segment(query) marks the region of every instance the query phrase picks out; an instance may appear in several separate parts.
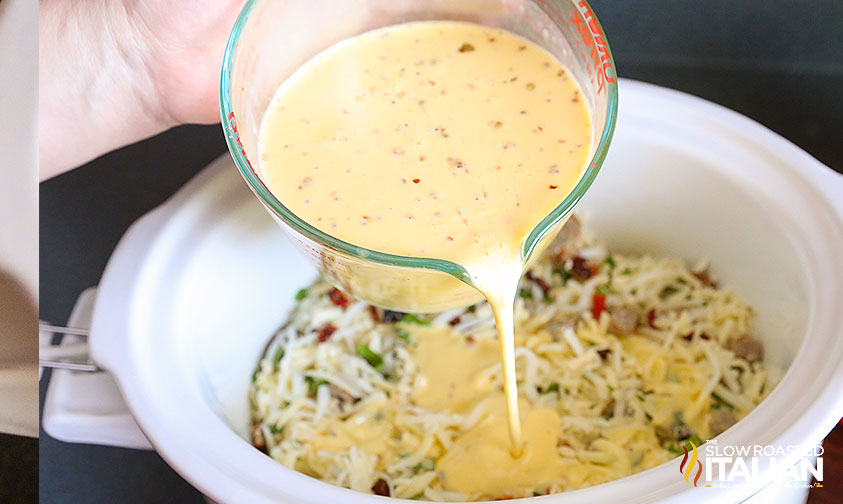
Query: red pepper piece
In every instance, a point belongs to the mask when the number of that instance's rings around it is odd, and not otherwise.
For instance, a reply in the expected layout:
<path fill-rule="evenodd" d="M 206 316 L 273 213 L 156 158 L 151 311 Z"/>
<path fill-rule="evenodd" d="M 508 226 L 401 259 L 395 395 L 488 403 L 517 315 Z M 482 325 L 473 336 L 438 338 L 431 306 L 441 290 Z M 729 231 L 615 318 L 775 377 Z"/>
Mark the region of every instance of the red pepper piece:
<path fill-rule="evenodd" d="M 333 304 L 343 309 L 347 308 L 350 301 L 348 297 L 344 293 L 338 289 L 334 288 L 329 294 L 330 299 Z"/>
<path fill-rule="evenodd" d="M 595 320 L 599 320 L 601 313 L 606 310 L 606 295 L 594 292 L 592 302 L 593 300 L 592 314 Z"/>
<path fill-rule="evenodd" d="M 570 269 L 571 278 L 579 282 L 583 282 L 593 276 L 593 269 L 588 265 L 586 260 L 579 256 L 575 256 L 572 260 L 572 265 Z"/>
<path fill-rule="evenodd" d="M 544 296 L 547 296 L 550 289 L 549 284 L 541 278 L 535 276 L 532 272 L 528 270 L 525 275 L 528 280 L 534 283 L 539 286 L 542 291 Z"/>
<path fill-rule="evenodd" d="M 317 334 L 318 342 L 323 343 L 327 341 L 330 337 L 337 329 L 334 325 L 328 323 L 320 328 Z"/>
<path fill-rule="evenodd" d="M 653 308 L 651 309 L 650 309 L 647 315 L 649 327 L 653 329 L 657 329 L 655 325 L 656 313 L 654 308 Z"/>

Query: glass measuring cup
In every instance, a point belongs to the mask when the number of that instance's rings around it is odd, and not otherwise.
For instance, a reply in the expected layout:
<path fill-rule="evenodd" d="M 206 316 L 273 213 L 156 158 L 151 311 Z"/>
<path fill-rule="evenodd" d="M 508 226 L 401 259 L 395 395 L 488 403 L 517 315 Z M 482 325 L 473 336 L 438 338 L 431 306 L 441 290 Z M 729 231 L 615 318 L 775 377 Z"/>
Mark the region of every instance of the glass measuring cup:
<path fill-rule="evenodd" d="M 606 155 L 615 124 L 617 105 L 617 87 L 614 63 L 603 30 L 587 2 L 576 0 L 430 0 L 426 1 L 350 0 L 341 2 L 249 0 L 232 30 L 224 57 L 220 87 L 221 116 L 226 139 L 236 165 L 252 191 L 296 245 L 316 265 L 327 279 L 345 292 L 376 305 L 400 311 L 423 312 L 439 311 L 478 302 L 483 297 L 471 284 L 471 278 L 463 266 L 441 259 L 400 256 L 360 247 L 327 234 L 296 216 L 263 183 L 257 147 L 262 116 L 280 83 L 313 56 L 337 42 L 379 27 L 420 20 L 458 20 L 502 28 L 532 41 L 554 55 L 574 76 L 592 113 L 593 143 L 590 161 L 576 187 L 525 237 L 520 251 L 525 265 L 542 251 L 560 229 L 595 178 Z"/>

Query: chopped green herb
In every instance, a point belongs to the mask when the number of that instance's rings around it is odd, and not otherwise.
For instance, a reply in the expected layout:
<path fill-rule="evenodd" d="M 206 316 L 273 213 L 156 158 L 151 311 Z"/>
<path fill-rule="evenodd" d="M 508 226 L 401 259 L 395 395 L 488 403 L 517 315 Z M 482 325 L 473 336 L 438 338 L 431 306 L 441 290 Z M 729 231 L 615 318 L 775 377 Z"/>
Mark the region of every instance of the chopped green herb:
<path fill-rule="evenodd" d="M 617 265 L 613 255 L 609 254 L 604 261 L 609 267 L 608 272 L 608 282 L 604 285 L 606 285 L 606 292 L 599 292 L 602 294 L 608 294 L 608 292 L 611 288 L 613 283 L 614 272 Z"/>
<path fill-rule="evenodd" d="M 734 370 L 738 373 L 739 377 L 743 375 L 744 371 L 745 370 L 741 367 L 737 366 L 730 366 L 730 369 Z"/>
<path fill-rule="evenodd" d="M 715 402 L 711 407 L 712 410 L 726 409 L 733 410 L 734 406 L 725 400 L 716 393 L 712 392 L 711 395 Z"/>
<path fill-rule="evenodd" d="M 330 383 L 326 380 L 322 379 L 318 379 L 311 376 L 305 376 L 305 381 L 309 387 L 309 394 L 315 396 L 317 393 L 318 389 L 321 385 Z"/>
<path fill-rule="evenodd" d="M 396 329 L 396 336 L 401 339 L 408 342 L 411 342 L 411 337 L 410 332 L 406 330 L 399 327 L 397 328 Z"/>
<path fill-rule="evenodd" d="M 677 424 L 681 426 L 685 424 L 683 416 L 684 416 L 682 411 L 677 411 L 675 412 L 674 413 L 674 418 Z"/>
<path fill-rule="evenodd" d="M 273 364 L 276 371 L 277 371 L 280 365 L 280 363 L 283 357 L 284 357 L 285 351 L 284 347 L 280 346 L 276 349 L 274 356 L 273 357 Z"/>
<path fill-rule="evenodd" d="M 640 464 L 643 459 L 644 455 L 643 453 L 641 454 L 640 454 L 634 459 L 631 461 L 632 466 L 636 466 Z"/>
<path fill-rule="evenodd" d="M 613 393 L 615 389 L 614 387 L 608 384 L 607 383 L 607 388 L 609 393 Z"/>
<path fill-rule="evenodd" d="M 667 285 L 660 291 L 659 295 L 660 299 L 665 299 L 669 297 L 678 291 L 679 290 L 675 287 L 671 285 Z"/>
<path fill-rule="evenodd" d="M 532 289 L 528 288 L 524 287 L 526 288 L 521 288 L 518 293 L 518 297 L 525 299 L 532 299 L 533 295 L 532 294 Z"/>
<path fill-rule="evenodd" d="M 685 285 L 687 284 L 687 282 L 684 278 L 678 277 L 676 278 L 676 282 L 680 284 Z"/>
<path fill-rule="evenodd" d="M 630 290 L 630 294 L 634 296 L 635 295 L 637 295 L 638 290 L 637 288 L 633 288 Z"/>
<path fill-rule="evenodd" d="M 554 298 L 549 296 L 545 296 L 542 301 L 546 304 L 553 304 L 555 300 Z"/>
<path fill-rule="evenodd" d="M 416 494 L 411 497 L 410 496 L 410 500 L 418 500 L 424 497 L 424 493 L 420 493 Z"/>
<path fill-rule="evenodd" d="M 557 392 L 559 391 L 559 383 L 557 382 L 552 382 L 545 388 L 538 386 L 536 388 L 538 393 L 540 394 L 544 394 L 548 393 Z"/>
<path fill-rule="evenodd" d="M 421 472 L 427 472 L 435 470 L 435 459 L 431 457 L 426 457 L 413 468 L 416 473 Z"/>
<path fill-rule="evenodd" d="M 295 298 L 296 301 L 300 301 L 306 298 L 308 294 L 308 289 L 301 289 L 296 293 Z"/>
<path fill-rule="evenodd" d="M 623 275 L 631 275 L 633 271 L 631 268 L 632 267 L 626 266 L 622 272 Z"/>
<path fill-rule="evenodd" d="M 252 378 L 252 383 L 256 382 L 258 374 L 259 374 L 260 370 L 260 366 L 258 366 L 253 373 Z"/>
<path fill-rule="evenodd" d="M 610 284 L 608 283 L 603 283 L 605 284 L 598 285 L 595 290 L 596 293 L 605 296 L 609 294 L 613 291 Z"/>
<path fill-rule="evenodd" d="M 358 350 L 358 354 L 362 357 L 374 368 L 380 372 L 382 370 L 383 360 L 382 356 L 374 352 L 366 345 L 362 343 L 359 343 L 357 348 Z"/>
<path fill-rule="evenodd" d="M 671 453 L 678 456 L 679 455 L 683 455 L 684 451 L 679 447 L 678 447 L 674 444 L 670 444 L 666 449 Z"/>
<path fill-rule="evenodd" d="M 644 393 L 641 391 L 637 391 L 636 394 L 637 399 L 641 402 L 645 402 L 646 398 Z"/>
<path fill-rule="evenodd" d="M 401 320 L 403 322 L 412 323 L 420 325 L 429 325 L 430 322 L 421 318 L 416 315 L 407 313 Z"/>
<path fill-rule="evenodd" d="M 645 417 L 648 422 L 651 422 L 653 418 L 649 413 L 645 412 Z"/>
<path fill-rule="evenodd" d="M 276 424 L 272 424 L 268 426 L 270 432 L 275 435 L 282 434 L 284 430 L 284 425 L 280 426 Z"/>
<path fill-rule="evenodd" d="M 384 413 L 381 411 L 377 411 L 374 417 L 375 422 L 376 421 L 380 421 L 384 419 Z"/>
<path fill-rule="evenodd" d="M 571 278 L 571 273 L 562 266 L 557 266 L 552 269 L 552 273 L 554 274 L 558 274 L 561 278 L 564 284 L 567 280 Z"/>
<path fill-rule="evenodd" d="M 690 453 L 693 449 L 691 443 L 698 448 L 704 444 L 704 441 L 696 434 L 692 434 L 685 442 L 678 445 L 674 444 L 669 445 L 666 449 L 670 452 L 675 455 L 684 455 L 685 451 L 683 450 L 683 446 Z"/>

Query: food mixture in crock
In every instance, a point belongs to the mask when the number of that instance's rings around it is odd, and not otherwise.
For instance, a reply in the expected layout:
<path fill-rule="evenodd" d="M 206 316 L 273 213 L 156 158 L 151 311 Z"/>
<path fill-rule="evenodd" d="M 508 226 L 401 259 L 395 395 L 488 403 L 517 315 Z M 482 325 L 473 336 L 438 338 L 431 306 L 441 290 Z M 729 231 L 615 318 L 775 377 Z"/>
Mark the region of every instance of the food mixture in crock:
<path fill-rule="evenodd" d="M 363 492 L 432 501 L 499 499 L 556 493 L 610 481 L 659 465 L 727 429 L 757 405 L 771 387 L 763 361 L 763 347 L 753 335 L 753 310 L 727 289 L 717 286 L 704 263 L 690 268 L 678 259 L 614 254 L 593 239 L 574 217 L 540 260 L 531 265 L 521 281 L 516 304 L 516 358 L 521 419 L 526 427 L 525 452 L 504 474 L 488 454 L 494 444 L 508 444 L 502 375 L 493 317 L 487 302 L 438 314 L 419 315 L 386 311 L 350 298 L 321 280 L 298 292 L 296 308 L 271 341 L 254 375 L 251 393 L 254 444 L 280 463 L 321 480 Z"/>

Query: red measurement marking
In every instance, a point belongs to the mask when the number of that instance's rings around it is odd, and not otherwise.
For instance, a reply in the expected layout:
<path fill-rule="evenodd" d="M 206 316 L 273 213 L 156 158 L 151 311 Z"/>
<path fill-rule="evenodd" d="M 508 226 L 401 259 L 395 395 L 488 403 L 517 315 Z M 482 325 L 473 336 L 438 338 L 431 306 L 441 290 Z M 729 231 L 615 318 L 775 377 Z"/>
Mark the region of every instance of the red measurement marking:
<path fill-rule="evenodd" d="M 615 72 L 609 55 L 608 46 L 606 42 L 605 35 L 590 7 L 586 1 L 582 0 L 578 4 L 579 10 L 587 21 L 587 29 L 585 26 L 582 18 L 572 11 L 570 19 L 577 26 L 586 47 L 591 49 L 589 55 L 593 62 L 594 72 L 597 77 L 598 91 L 598 95 L 604 90 L 604 82 L 616 83 Z M 592 34 L 594 43 L 592 44 Z"/>
<path fill-rule="evenodd" d="M 235 116 L 233 112 L 231 112 L 228 117 L 228 125 L 232 132 L 235 136 L 235 140 L 240 149 L 240 153 L 246 161 L 250 169 L 257 179 L 264 187 L 268 191 L 268 189 L 256 172 L 247 156 L 244 148 L 240 139 L 239 134 L 237 128 Z"/>
<path fill-rule="evenodd" d="M 577 5 L 577 9 L 570 11 L 569 19 L 582 40 L 582 45 L 577 44 L 581 56 L 592 61 L 592 79 L 596 78 L 598 89 L 597 93 L 601 94 L 605 88 L 605 82 L 616 83 L 615 72 L 610 58 L 605 36 L 590 7 L 586 1 L 581 0 Z M 545 7 L 560 24 L 566 24 L 561 16 L 543 0 L 536 0 Z"/>

